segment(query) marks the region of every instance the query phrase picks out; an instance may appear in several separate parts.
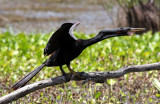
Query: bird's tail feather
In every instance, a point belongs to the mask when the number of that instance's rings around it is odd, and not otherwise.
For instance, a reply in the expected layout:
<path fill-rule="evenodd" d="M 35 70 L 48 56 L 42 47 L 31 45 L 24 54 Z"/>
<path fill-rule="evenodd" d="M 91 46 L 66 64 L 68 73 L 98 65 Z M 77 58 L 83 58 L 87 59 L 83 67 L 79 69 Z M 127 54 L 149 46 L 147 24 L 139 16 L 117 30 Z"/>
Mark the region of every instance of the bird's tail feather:
<path fill-rule="evenodd" d="M 12 88 L 13 89 L 15 90 L 21 87 L 22 87 L 34 77 L 42 68 L 43 70 L 43 68 L 45 65 L 45 63 L 44 63 L 38 67 L 31 72 L 23 78 L 13 85 Z"/>

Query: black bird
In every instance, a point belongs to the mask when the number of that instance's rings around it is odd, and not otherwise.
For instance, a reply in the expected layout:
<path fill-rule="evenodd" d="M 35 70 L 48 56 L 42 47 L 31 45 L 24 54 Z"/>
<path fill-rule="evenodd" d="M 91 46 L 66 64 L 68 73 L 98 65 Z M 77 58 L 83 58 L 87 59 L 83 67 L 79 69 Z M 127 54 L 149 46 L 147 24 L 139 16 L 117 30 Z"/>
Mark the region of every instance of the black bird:
<path fill-rule="evenodd" d="M 79 56 L 84 49 L 89 46 L 103 40 L 107 38 L 119 36 L 123 36 L 132 35 L 132 33 L 136 31 L 141 31 L 145 29 L 143 28 L 133 28 L 127 27 L 115 29 L 109 30 L 104 30 L 100 31 L 98 35 L 90 39 L 85 40 L 83 39 L 78 39 L 74 36 L 73 32 L 76 27 L 81 23 L 77 22 L 74 22 L 76 23 L 66 23 L 62 24 L 60 28 L 52 35 L 47 44 L 44 50 L 44 55 L 50 55 L 49 59 L 48 59 L 41 65 L 31 72 L 26 76 L 12 86 L 13 89 L 17 89 L 23 86 L 35 76 L 42 68 L 46 66 L 49 67 L 56 66 L 60 66 L 60 69 L 66 79 L 66 81 L 68 81 L 70 80 L 67 76 L 62 67 L 62 65 L 67 65 L 68 68 L 71 73 L 78 76 L 78 74 L 74 71 L 72 70 L 70 66 L 70 62 L 74 59 Z"/>

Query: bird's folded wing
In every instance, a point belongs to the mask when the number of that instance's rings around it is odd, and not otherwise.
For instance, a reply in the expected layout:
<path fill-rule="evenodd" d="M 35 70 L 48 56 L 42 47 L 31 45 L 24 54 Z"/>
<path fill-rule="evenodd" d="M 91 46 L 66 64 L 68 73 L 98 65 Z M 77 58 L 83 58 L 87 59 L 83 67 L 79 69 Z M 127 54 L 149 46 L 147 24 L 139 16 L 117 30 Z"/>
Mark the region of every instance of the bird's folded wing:
<path fill-rule="evenodd" d="M 47 56 L 51 54 L 57 50 L 57 49 L 61 48 L 62 45 L 70 43 L 74 41 L 75 41 L 69 34 L 68 32 L 61 30 L 58 29 L 51 37 L 48 42 L 44 50 L 44 55 L 48 55 Z"/>

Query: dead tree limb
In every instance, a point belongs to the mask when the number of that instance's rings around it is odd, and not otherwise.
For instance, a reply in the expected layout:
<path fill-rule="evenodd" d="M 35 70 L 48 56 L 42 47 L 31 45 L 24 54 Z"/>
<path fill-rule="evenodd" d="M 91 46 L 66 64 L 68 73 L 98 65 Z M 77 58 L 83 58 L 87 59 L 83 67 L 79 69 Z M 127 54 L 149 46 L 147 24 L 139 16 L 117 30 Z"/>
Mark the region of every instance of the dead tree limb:
<path fill-rule="evenodd" d="M 72 75 L 71 81 L 72 80 L 84 80 L 83 83 L 84 84 L 88 82 L 88 81 L 92 81 L 98 83 L 102 83 L 106 81 L 106 79 L 115 78 L 121 77 L 122 76 L 128 73 L 133 72 L 139 72 L 155 70 L 160 70 L 160 62 L 156 63 L 141 65 L 137 65 L 127 66 L 120 69 L 116 71 L 100 72 L 91 72 L 87 73 L 83 72 L 79 72 L 80 76 L 79 78 L 75 76 Z M 66 83 L 65 78 L 64 76 L 58 76 L 58 77 L 46 79 L 46 80 L 39 81 L 32 84 L 27 85 L 11 93 L 0 98 L 0 104 L 5 104 L 16 100 L 27 95 L 28 94 L 33 92 L 39 89 L 46 88 L 44 87 L 52 86 L 64 83 Z M 70 75 L 72 74 L 67 74 Z"/>

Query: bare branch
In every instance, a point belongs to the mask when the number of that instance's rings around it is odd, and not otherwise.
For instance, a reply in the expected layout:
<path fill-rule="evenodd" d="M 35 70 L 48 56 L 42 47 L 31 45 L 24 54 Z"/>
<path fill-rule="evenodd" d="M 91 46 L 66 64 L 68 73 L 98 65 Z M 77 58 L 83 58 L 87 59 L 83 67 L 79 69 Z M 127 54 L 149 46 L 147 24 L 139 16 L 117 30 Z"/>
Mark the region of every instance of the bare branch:
<path fill-rule="evenodd" d="M 71 80 L 86 80 L 82 83 L 84 84 L 88 82 L 88 81 L 92 81 L 98 83 L 102 83 L 106 81 L 106 79 L 113 78 L 117 78 L 122 76 L 128 73 L 133 72 L 139 72 L 155 70 L 160 70 L 160 62 L 157 63 L 141 65 L 137 65 L 127 66 L 120 69 L 116 71 L 100 72 L 92 72 L 88 73 L 82 72 L 78 72 L 80 75 L 80 77 L 72 76 Z M 32 84 L 27 85 L 11 93 L 0 98 L 0 104 L 3 104 L 11 102 L 25 96 L 30 93 L 31 93 L 39 89 L 45 88 L 45 87 L 57 85 L 59 84 L 66 83 L 65 78 L 64 76 L 58 76 L 58 77 L 46 79 L 46 80 L 39 81 Z M 70 75 L 72 74 L 67 74 Z"/>

